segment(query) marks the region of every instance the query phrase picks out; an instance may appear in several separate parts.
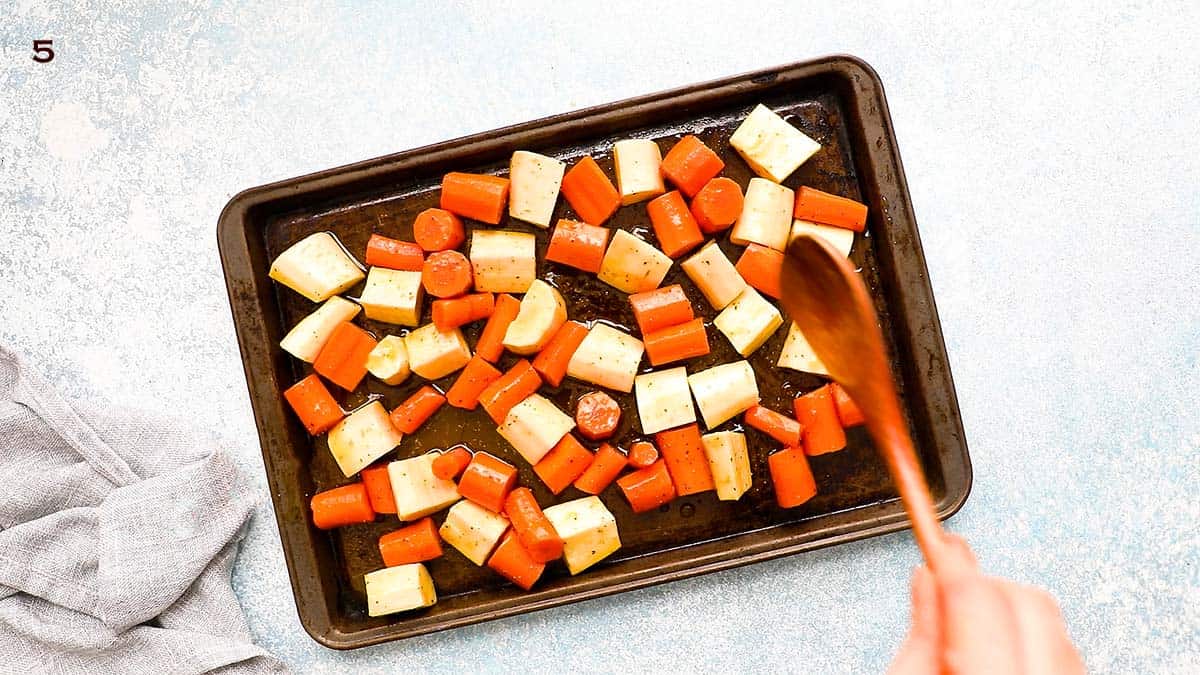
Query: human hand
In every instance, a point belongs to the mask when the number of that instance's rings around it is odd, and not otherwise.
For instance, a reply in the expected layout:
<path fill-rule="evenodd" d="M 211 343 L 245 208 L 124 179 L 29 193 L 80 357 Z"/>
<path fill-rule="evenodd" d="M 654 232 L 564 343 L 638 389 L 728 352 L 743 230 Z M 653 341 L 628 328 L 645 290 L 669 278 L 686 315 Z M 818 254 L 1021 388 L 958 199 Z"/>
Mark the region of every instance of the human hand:
<path fill-rule="evenodd" d="M 926 567 L 917 568 L 912 579 L 912 629 L 888 671 L 893 675 L 922 675 L 932 673 L 978 674 L 982 673 L 1039 675 L 1043 673 L 1066 674 L 1085 673 L 1085 668 L 1067 633 L 1065 624 L 1054 599 L 1043 590 L 980 574 L 973 553 L 960 537 L 947 536 L 945 570 L 936 576 Z"/>

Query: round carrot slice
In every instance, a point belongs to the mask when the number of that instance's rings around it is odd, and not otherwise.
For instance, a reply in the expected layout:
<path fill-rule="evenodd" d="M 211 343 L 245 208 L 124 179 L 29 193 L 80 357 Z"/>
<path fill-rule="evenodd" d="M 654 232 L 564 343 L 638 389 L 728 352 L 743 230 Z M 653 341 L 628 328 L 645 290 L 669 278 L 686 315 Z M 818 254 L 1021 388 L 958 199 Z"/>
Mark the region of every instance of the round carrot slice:
<path fill-rule="evenodd" d="M 619 423 L 621 412 L 619 404 L 607 393 L 596 391 L 585 395 L 579 400 L 576 410 L 576 420 L 580 433 L 591 440 L 597 440 L 610 437 L 615 431 Z"/>
<path fill-rule="evenodd" d="M 422 282 L 426 291 L 432 296 L 440 298 L 456 297 L 465 293 L 471 288 L 473 282 L 471 265 L 468 259 L 457 251 L 442 251 L 431 254 L 426 258 L 422 271 Z"/>
<path fill-rule="evenodd" d="M 636 468 L 641 469 L 651 466 L 659 459 L 659 453 L 656 447 L 650 441 L 637 441 L 632 444 L 628 453 L 628 461 L 630 465 Z"/>
<path fill-rule="evenodd" d="M 433 252 L 457 249 L 465 240 L 464 228 L 460 219 L 451 212 L 438 208 L 429 208 L 417 215 L 413 225 L 413 235 L 416 242 L 421 248 L 428 252 Z"/>

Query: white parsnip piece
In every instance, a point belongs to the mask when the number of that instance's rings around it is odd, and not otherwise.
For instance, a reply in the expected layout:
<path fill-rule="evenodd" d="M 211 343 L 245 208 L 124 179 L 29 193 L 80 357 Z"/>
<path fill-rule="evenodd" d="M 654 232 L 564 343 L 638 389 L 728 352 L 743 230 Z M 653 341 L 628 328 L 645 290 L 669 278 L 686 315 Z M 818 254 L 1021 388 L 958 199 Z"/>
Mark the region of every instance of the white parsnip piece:
<path fill-rule="evenodd" d="M 424 565 L 420 563 L 412 563 L 372 571 L 364 575 L 364 580 L 369 616 L 373 617 L 432 606 L 438 600 L 432 579 Z"/>
<path fill-rule="evenodd" d="M 747 286 L 739 296 L 714 319 L 713 325 L 724 334 L 741 356 L 749 356 L 771 337 L 782 324 L 783 319 L 777 308 L 753 288 Z"/>
<path fill-rule="evenodd" d="M 821 148 L 819 144 L 764 105 L 758 104 L 730 137 L 730 143 L 757 174 L 780 184 L 793 172 Z"/>
<path fill-rule="evenodd" d="M 790 326 L 777 362 L 778 367 L 825 376 L 829 375 L 827 368 L 818 357 L 796 323 L 790 321 Z"/>
<path fill-rule="evenodd" d="M 721 364 L 688 376 L 688 381 L 706 427 L 712 429 L 716 427 L 759 402 L 759 395 L 755 375 L 748 361 L 742 360 L 736 362 Z"/>
<path fill-rule="evenodd" d="M 378 342 L 367 357 L 367 370 L 375 377 L 387 384 L 394 386 L 403 383 L 410 375 L 410 369 L 407 349 L 403 338 L 395 335 L 388 335 Z"/>
<path fill-rule="evenodd" d="M 615 517 L 597 496 L 589 496 L 545 508 L 545 515 L 564 542 L 563 557 L 571 574 L 575 575 L 602 560 L 620 548 L 621 544 Z"/>
<path fill-rule="evenodd" d="M 781 251 L 785 249 L 792 226 L 792 213 L 794 205 L 794 193 L 791 189 L 761 178 L 752 178 L 747 186 L 743 209 L 730 234 L 730 239 L 734 244 L 745 245 L 752 242 Z"/>
<path fill-rule="evenodd" d="M 465 366 L 472 356 L 460 329 L 456 328 L 444 332 L 431 323 L 408 333 L 405 337 L 405 344 L 408 354 L 409 366 L 412 372 L 428 380 L 435 380 L 458 370 Z"/>
<path fill-rule="evenodd" d="M 724 501 L 736 501 L 751 487 L 752 481 L 751 468 L 744 434 L 739 432 L 726 431 L 707 434 L 701 437 L 704 450 L 714 481 L 718 499 Z"/>
<path fill-rule="evenodd" d="M 359 301 L 367 318 L 388 323 L 410 326 L 419 326 L 423 295 L 422 272 L 395 270 L 379 267 L 371 267 L 368 273 L 365 287 Z"/>
<path fill-rule="evenodd" d="M 480 566 L 484 565 L 509 526 L 508 519 L 464 498 L 451 507 L 439 531 L 440 537 L 474 563 Z"/>
<path fill-rule="evenodd" d="M 280 347 L 300 360 L 310 363 L 314 361 L 325 343 L 339 324 L 353 319 L 361 309 L 358 305 L 337 295 L 329 298 L 315 310 L 296 324 L 280 343 Z"/>
<path fill-rule="evenodd" d="M 528 355 L 535 354 L 543 348 L 567 319 L 566 305 L 558 290 L 543 280 L 537 279 L 531 285 L 521 301 L 519 311 L 516 317 L 509 325 L 503 339 L 504 347 L 515 354 Z"/>
<path fill-rule="evenodd" d="M 510 159 L 510 179 L 509 214 L 512 218 L 533 224 L 542 228 L 547 228 L 551 221 L 565 171 L 565 163 L 550 157 L 527 151 L 515 151 Z"/>
<path fill-rule="evenodd" d="M 688 382 L 686 368 L 683 366 L 639 375 L 635 379 L 635 392 L 639 416 L 643 433 L 648 434 L 689 424 L 696 422 L 696 414 L 693 404 Z"/>
<path fill-rule="evenodd" d="M 476 229 L 472 232 L 469 253 L 474 279 L 475 290 L 479 292 L 510 293 L 525 293 L 537 276 L 535 237 L 529 233 L 501 230 L 488 230 Z"/>
<path fill-rule="evenodd" d="M 621 291 L 628 293 L 636 293 L 655 289 L 661 284 L 673 262 L 671 258 L 647 242 L 623 230 L 616 230 L 602 260 L 598 278 Z"/>
<path fill-rule="evenodd" d="M 625 392 L 631 391 L 644 351 L 644 345 L 641 340 L 603 323 L 595 323 L 568 362 L 567 373 L 571 377 L 614 390 Z"/>
<path fill-rule="evenodd" d="M 562 411 L 553 403 L 539 394 L 533 394 L 510 409 L 505 419 L 498 429 L 499 434 L 513 446 L 522 457 L 532 465 L 538 462 L 569 432 L 575 427 L 574 419 Z"/>
<path fill-rule="evenodd" d="M 452 505 L 460 499 L 456 484 L 452 481 L 437 477 L 433 472 L 432 466 L 439 453 L 428 453 L 418 456 L 388 463 L 388 474 L 397 508 L 397 517 L 403 521 L 414 521 L 442 510 Z"/>
<path fill-rule="evenodd" d="M 657 143 L 649 139 L 629 139 L 616 142 L 614 146 L 614 162 L 620 196 L 622 205 L 634 204 L 665 193 L 666 189 L 661 172 L 662 155 Z"/>
<path fill-rule="evenodd" d="M 284 251 L 274 260 L 269 271 L 269 277 L 315 302 L 321 302 L 352 287 L 364 278 L 363 270 L 330 232 L 316 232 L 297 242 Z"/>
<path fill-rule="evenodd" d="M 715 241 L 710 241 L 697 252 L 682 262 L 680 266 L 700 290 L 715 310 L 722 310 L 737 298 L 747 286 L 746 282 Z"/>
<path fill-rule="evenodd" d="M 387 412 L 377 399 L 359 408 L 346 417 L 328 432 L 327 442 L 330 451 L 344 476 L 350 477 L 399 445 L 403 436 L 391 423 Z"/>
<path fill-rule="evenodd" d="M 845 256 L 849 256 L 854 242 L 855 232 L 849 229 L 821 224 L 799 219 L 794 219 L 789 238 L 789 243 L 802 234 L 820 237 L 831 244 Z"/>

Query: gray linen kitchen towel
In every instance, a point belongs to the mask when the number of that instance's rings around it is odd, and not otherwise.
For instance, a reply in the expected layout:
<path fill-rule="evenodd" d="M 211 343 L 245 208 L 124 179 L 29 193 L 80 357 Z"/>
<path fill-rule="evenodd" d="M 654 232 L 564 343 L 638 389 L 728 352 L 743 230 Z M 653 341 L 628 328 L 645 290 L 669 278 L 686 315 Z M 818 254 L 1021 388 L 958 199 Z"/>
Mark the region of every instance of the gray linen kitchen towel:
<path fill-rule="evenodd" d="M 230 571 L 240 538 L 258 500 L 254 490 L 215 443 L 190 435 L 183 425 L 107 408 L 76 410 L 14 353 L 0 347 L 0 671 L 30 673 L 196 673 L 210 671 L 241 673 L 287 672 L 282 664 L 251 642 L 245 619 L 230 586 Z"/>

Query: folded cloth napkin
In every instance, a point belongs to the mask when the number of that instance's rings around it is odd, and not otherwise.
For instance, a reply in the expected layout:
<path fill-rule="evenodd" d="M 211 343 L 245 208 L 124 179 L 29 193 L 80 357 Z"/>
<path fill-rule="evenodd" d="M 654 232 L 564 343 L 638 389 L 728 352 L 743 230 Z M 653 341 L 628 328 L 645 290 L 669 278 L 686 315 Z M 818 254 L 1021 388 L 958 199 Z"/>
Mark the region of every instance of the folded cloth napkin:
<path fill-rule="evenodd" d="M 230 571 L 240 538 L 258 500 L 254 490 L 215 443 L 195 438 L 178 424 L 99 407 L 92 411 L 71 407 L 15 354 L 0 346 L 0 672 L 169 673 L 269 673 L 287 672 L 281 663 L 251 642 L 247 626 L 230 584 Z"/>

